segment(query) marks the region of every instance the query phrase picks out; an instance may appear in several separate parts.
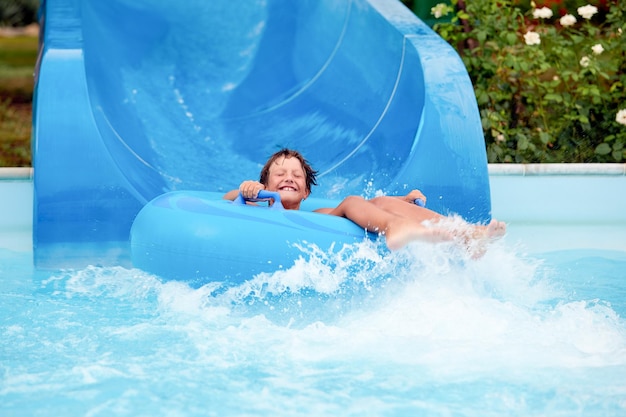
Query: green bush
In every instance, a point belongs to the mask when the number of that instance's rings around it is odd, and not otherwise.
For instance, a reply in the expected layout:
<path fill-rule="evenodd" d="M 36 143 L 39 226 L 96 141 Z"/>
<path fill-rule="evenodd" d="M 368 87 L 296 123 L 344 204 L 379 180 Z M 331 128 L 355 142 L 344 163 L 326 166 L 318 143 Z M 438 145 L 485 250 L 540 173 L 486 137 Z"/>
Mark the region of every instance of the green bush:
<path fill-rule="evenodd" d="M 10 26 L 15 27 L 24 26 L 37 21 L 37 13 L 39 5 L 39 0 L 0 0 L 0 26 Z"/>
<path fill-rule="evenodd" d="M 508 0 L 474 0 L 465 2 L 453 0 L 450 5 L 443 3 L 432 8 L 433 15 L 447 18 L 449 22 L 436 23 L 433 28 L 457 49 L 464 62 L 474 85 L 484 131 L 489 162 L 621 162 L 626 160 L 626 2 L 616 0 L 603 8 L 588 5 L 571 10 L 539 8 Z"/>

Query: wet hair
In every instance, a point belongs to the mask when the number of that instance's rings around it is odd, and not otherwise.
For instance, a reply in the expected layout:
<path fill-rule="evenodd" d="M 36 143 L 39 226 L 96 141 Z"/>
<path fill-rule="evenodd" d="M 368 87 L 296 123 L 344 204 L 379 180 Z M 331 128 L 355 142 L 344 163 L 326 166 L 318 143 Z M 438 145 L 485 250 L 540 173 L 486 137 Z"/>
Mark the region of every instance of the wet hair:
<path fill-rule="evenodd" d="M 289 158 L 297 158 L 300 162 L 305 173 L 307 190 L 310 194 L 312 185 L 317 185 L 317 180 L 316 178 L 318 171 L 315 171 L 301 153 L 297 151 L 284 148 L 275 153 L 270 157 L 261 171 L 259 180 L 262 184 L 267 185 L 271 165 L 280 157 Z"/>

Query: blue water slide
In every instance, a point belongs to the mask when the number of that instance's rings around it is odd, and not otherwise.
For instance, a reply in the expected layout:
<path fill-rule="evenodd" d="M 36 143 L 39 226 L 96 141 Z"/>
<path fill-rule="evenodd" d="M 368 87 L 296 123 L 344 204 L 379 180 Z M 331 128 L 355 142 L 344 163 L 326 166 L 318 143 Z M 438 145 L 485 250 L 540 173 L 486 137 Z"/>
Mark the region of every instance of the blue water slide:
<path fill-rule="evenodd" d="M 471 221 L 489 221 L 491 206 L 484 142 L 474 92 L 466 70 L 455 51 L 397 0 L 191 0 L 178 2 L 162 0 L 47 0 L 42 2 L 42 48 L 36 76 L 33 145 L 35 199 L 33 240 L 36 266 L 59 266 L 59 260 L 105 264 L 124 262 L 128 249 L 129 230 L 136 215 L 149 200 L 171 190 L 203 190 L 220 193 L 237 187 L 242 179 L 255 179 L 268 156 L 284 146 L 300 150 L 320 173 L 314 197 L 337 198 L 351 194 L 367 196 L 404 193 L 418 187 L 428 196 L 428 207 L 441 213 L 456 213 Z"/>

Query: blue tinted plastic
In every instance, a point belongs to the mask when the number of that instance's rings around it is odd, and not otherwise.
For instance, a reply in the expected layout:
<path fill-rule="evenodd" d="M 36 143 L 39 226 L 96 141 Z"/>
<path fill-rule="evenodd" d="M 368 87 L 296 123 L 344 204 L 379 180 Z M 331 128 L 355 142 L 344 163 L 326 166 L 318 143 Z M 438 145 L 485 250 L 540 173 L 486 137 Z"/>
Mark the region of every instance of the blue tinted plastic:
<path fill-rule="evenodd" d="M 298 258 L 309 257 L 300 247 L 308 248 L 312 244 L 321 251 L 339 250 L 345 245 L 376 237 L 350 221 L 342 217 L 314 213 L 303 210 L 275 210 L 257 206 L 234 204 L 221 198 L 221 194 L 195 191 L 176 191 L 160 195 L 142 208 L 131 227 L 131 257 L 133 266 L 167 279 L 173 279 L 185 281 L 195 286 L 200 286 L 212 281 L 240 282 L 251 278 L 256 274 L 290 268 Z"/>
<path fill-rule="evenodd" d="M 33 156 L 35 193 L 33 238 L 37 265 L 56 265 L 60 248 L 94 248 L 93 253 L 73 256 L 91 256 L 104 264 L 101 246 L 113 242 L 111 253 L 127 254 L 130 227 L 139 210 L 154 197 L 171 190 L 202 190 L 222 192 L 236 188 L 243 179 L 256 179 L 268 156 L 283 146 L 300 150 L 320 174 L 314 197 L 339 198 L 349 195 L 400 194 L 417 187 L 429 197 L 429 208 L 443 213 L 456 212 L 472 222 L 490 219 L 490 195 L 482 130 L 471 82 L 457 53 L 397 0 L 271 0 L 259 2 L 188 0 L 181 2 L 161 0 L 47 0 L 42 3 L 43 47 L 37 78 L 34 105 Z"/>
<path fill-rule="evenodd" d="M 240 192 L 233 202 L 236 204 L 242 205 L 246 203 L 246 201 L 257 201 L 273 199 L 274 201 L 272 205 L 268 208 L 283 210 L 284 208 L 282 204 L 280 195 L 278 192 L 274 192 L 265 190 L 260 190 L 256 198 L 249 199 L 244 197 Z"/>

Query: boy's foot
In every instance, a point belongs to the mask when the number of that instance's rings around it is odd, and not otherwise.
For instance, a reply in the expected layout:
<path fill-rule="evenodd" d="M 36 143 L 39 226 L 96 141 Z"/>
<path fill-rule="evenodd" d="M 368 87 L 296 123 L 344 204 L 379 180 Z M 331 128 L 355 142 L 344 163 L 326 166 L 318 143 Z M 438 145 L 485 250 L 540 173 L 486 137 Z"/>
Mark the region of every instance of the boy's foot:
<path fill-rule="evenodd" d="M 506 231 L 506 224 L 493 218 L 487 226 L 481 226 L 483 232 L 481 233 L 473 239 L 466 239 L 466 245 L 472 259 L 479 259 L 487 252 L 487 244 L 492 241 L 499 239 L 505 235 Z"/>
<path fill-rule="evenodd" d="M 492 240 L 498 239 L 502 237 L 506 232 L 506 223 L 502 222 L 495 219 L 492 219 L 490 223 L 486 226 L 486 230 L 485 237 Z"/>

